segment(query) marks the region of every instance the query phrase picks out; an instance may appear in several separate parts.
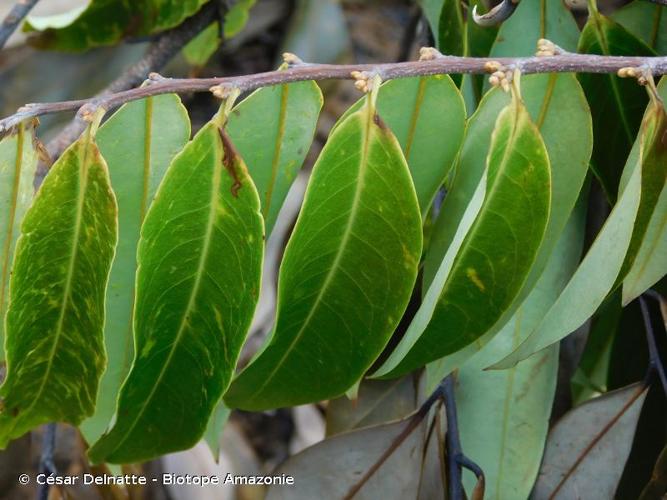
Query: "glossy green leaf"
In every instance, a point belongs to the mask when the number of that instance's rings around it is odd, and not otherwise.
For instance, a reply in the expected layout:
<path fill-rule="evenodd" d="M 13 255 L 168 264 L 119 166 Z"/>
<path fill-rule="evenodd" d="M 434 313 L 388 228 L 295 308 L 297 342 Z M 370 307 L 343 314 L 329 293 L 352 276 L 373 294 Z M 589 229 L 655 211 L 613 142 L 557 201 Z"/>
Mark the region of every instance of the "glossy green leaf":
<path fill-rule="evenodd" d="M 658 53 L 663 54 L 667 54 L 667 11 L 663 6 L 640 0 L 636 0 L 613 12 L 612 19 L 621 25 L 633 35 L 642 41 Z"/>
<path fill-rule="evenodd" d="M 416 410 L 417 398 L 416 380 L 411 376 L 388 381 L 362 380 L 357 396 L 353 399 L 342 397 L 329 401 L 326 414 L 326 431 L 327 437 L 342 432 L 401 419 Z"/>
<path fill-rule="evenodd" d="M 263 229 L 257 193 L 244 165 L 216 119 L 203 127 L 191 142 L 173 160 L 146 216 L 139 242 L 136 301 L 134 323 L 136 353 L 131 370 L 122 387 L 113 427 L 88 451 L 92 462 L 128 463 L 146 460 L 165 453 L 190 448 L 203 436 L 210 416 L 231 378 L 241 346 L 249 328 L 259 294 L 263 251 Z"/>
<path fill-rule="evenodd" d="M 4 138 L 0 143 L 0 361 L 4 361 L 4 319 L 7 308 L 8 298 L 8 290 L 15 245 L 20 232 L 20 224 L 26 212 L 32 201 L 34 189 L 33 182 L 38 160 L 38 156 L 34 144 L 34 131 L 30 126 L 27 130 L 25 125 L 21 124 L 14 134 Z"/>
<path fill-rule="evenodd" d="M 594 127 L 594 147 L 591 167 L 601 183 L 608 198 L 613 202 L 616 198 L 623 165 L 630 151 L 641 122 L 647 100 L 645 91 L 632 79 L 622 79 L 613 74 L 599 75 L 581 73 L 579 78 L 591 108 Z M 583 29 L 579 42 L 578 51 L 584 53 L 624 56 L 654 55 L 653 50 L 614 21 L 594 11 Z"/>
<path fill-rule="evenodd" d="M 464 133 L 466 112 L 462 97 L 451 79 L 448 75 L 436 75 L 428 77 L 395 79 L 385 83 L 381 86 L 378 97 L 378 113 L 398 139 L 410 169 L 422 214 L 424 218 L 436 193 L 443 183 L 453 165 L 460 148 Z M 363 104 L 362 98 L 341 117 L 340 123 L 352 113 L 360 109 Z"/>
<path fill-rule="evenodd" d="M 574 498 L 614 498 L 614 494 L 630 451 L 637 423 L 647 390 L 638 383 L 596 398 L 573 409 L 560 420 L 550 433 L 537 482 L 532 497 L 536 500 L 549 499 L 568 500 Z"/>
<path fill-rule="evenodd" d="M 656 179 L 656 171 L 666 166 L 656 164 L 655 160 L 661 157 L 654 151 L 660 148 L 665 126 L 664 109 L 653 105 L 646 115 L 638 141 L 642 145 L 636 162 L 631 156 L 625 168 L 631 172 L 629 180 L 612 211 L 578 269 L 559 298 L 530 336 L 511 354 L 492 367 L 497 368 L 508 368 L 535 352 L 558 341 L 579 327 L 594 313 L 622 276 L 624 263 L 632 250 L 634 243 L 646 230 L 646 214 L 656 202 L 643 195 L 643 190 L 646 186 L 645 179 Z"/>
<path fill-rule="evenodd" d="M 98 385 L 106 360 L 103 338 L 105 291 L 117 238 L 117 207 L 110 185 L 106 164 L 93 141 L 91 127 L 70 147 L 52 167 L 21 225 L 21 235 L 18 240 L 10 285 L 10 300 L 6 320 L 7 377 L 0 391 L 3 406 L 0 415 L 0 447 L 5 447 L 8 441 L 45 422 L 65 422 L 76 425 L 93 413 Z"/>
<path fill-rule="evenodd" d="M 642 198 L 630 248 L 624 264 L 623 304 L 627 304 L 661 279 L 667 271 L 667 118 L 664 106 L 654 102 L 660 122 L 655 131 L 655 146 L 644 161 L 650 165 L 648 174 L 642 178 Z M 663 101 L 667 98 L 667 79 L 663 77 L 657 89 Z M 635 141 L 632 153 L 639 154 L 639 141 Z"/>
<path fill-rule="evenodd" d="M 98 439 L 107 426 L 114 412 L 119 389 L 129 370 L 133 355 L 132 322 L 136 268 L 136 257 L 141 223 L 169 164 L 175 155 L 183 148 L 190 136 L 190 123 L 185 109 L 176 95 L 164 95 L 126 104 L 103 124 L 97 134 L 97 144 L 108 165 L 112 184 L 118 204 L 119 226 L 119 242 L 110 275 L 106 301 L 105 341 L 108 360 L 107 368 L 102 378 L 94 416 L 84 421 L 80 427 L 85 439 L 90 443 Z"/>
<path fill-rule="evenodd" d="M 551 195 L 551 178 L 549 161 L 544 143 L 521 99 L 515 96 L 510 104 L 500 113 L 492 136 L 487 165 L 487 178 L 485 199 L 475 220 L 466 235 L 453 261 L 443 260 L 424 298 L 423 303 L 398 346 L 374 376 L 383 377 L 399 375 L 458 350 L 475 341 L 494 325 L 520 292 L 538 253 L 548 223 Z M 503 248 L 502 260 L 494 259 L 498 248 Z"/>
<path fill-rule="evenodd" d="M 415 281 L 422 248 L 421 221 L 417 200 L 406 163 L 397 140 L 375 112 L 370 100 L 366 106 L 351 115 L 333 131 L 314 167 L 301 212 L 285 252 L 279 277 L 277 316 L 273 334 L 265 347 L 233 383 L 225 398 L 227 406 L 252 410 L 295 405 L 340 396 L 358 381 L 384 348 L 405 310 Z"/>
<path fill-rule="evenodd" d="M 267 87 L 257 90 L 235 107 L 229 119 L 227 130 L 234 144 L 247 165 L 250 173 L 260 195 L 267 236 L 271 233 L 280 209 L 289 189 L 296 177 L 312 142 L 323 101 L 322 94 L 317 84 L 310 81 Z"/>
<path fill-rule="evenodd" d="M 30 16 L 23 31 L 40 31 L 30 39 L 33 44 L 41 48 L 71 51 L 80 51 L 96 47 L 115 44 L 124 38 L 148 35 L 174 27 L 199 10 L 208 0 L 91 0 L 85 9 L 75 9 L 64 15 L 44 17 Z"/>
<path fill-rule="evenodd" d="M 505 324 L 533 288 L 545 267 L 572 211 L 585 179 L 592 147 L 591 119 L 583 93 L 574 75 L 530 75 L 522 78 L 522 94 L 528 110 L 540 129 L 548 152 L 551 165 L 552 191 L 550 217 L 542 244 L 531 272 L 513 306 L 507 309 L 495 326 L 476 341 L 465 348 L 434 363 L 429 370 L 437 379 L 430 382 L 432 387 L 486 345 Z M 494 117 L 506 100 L 504 93 L 495 90 L 488 93 L 471 119 L 453 181 L 435 225 L 429 249 L 426 255 L 424 276 L 426 284 L 431 282 L 445 254 L 451 247 L 452 235 L 475 186 L 479 181 L 488 149 Z"/>
<path fill-rule="evenodd" d="M 462 445 L 468 456 L 475 457 L 475 461 L 484 471 L 486 479 L 486 498 L 528 498 L 537 474 L 546 438 L 556 384 L 558 365 L 558 346 L 556 345 L 525 360 L 512 369 L 500 371 L 484 371 L 486 366 L 511 351 L 529 334 L 555 300 L 578 264 L 582 248 L 585 223 L 585 210 L 582 202 L 573 215 L 561 237 L 546 270 L 528 297 L 501 331 L 476 355 L 461 367 L 458 373 L 456 396 Z M 470 492 L 477 482 L 473 475 L 467 474 L 465 483 Z"/>

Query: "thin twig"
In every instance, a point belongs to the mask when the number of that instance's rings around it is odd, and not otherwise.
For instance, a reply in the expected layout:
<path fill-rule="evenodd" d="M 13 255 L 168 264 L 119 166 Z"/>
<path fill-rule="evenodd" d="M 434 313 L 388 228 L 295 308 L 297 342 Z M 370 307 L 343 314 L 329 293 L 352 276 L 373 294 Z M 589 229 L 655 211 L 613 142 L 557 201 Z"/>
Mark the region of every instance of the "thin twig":
<path fill-rule="evenodd" d="M 219 7 L 215 1 L 207 4 L 196 14 L 185 21 L 180 25 L 163 33 L 151 44 L 146 53 L 141 59 L 126 70 L 97 95 L 89 100 L 102 99 L 138 86 L 146 79 L 151 72 L 159 71 L 193 38 L 211 23 L 219 15 Z M 68 125 L 46 146 L 51 158 L 56 158 L 79 136 L 86 126 L 86 122 L 78 116 Z M 46 173 L 42 168 L 37 174 L 38 180 Z M 2 125 L 0 125 L 0 135 L 2 132 Z"/>
<path fill-rule="evenodd" d="M 39 465 L 39 473 L 48 475 L 56 472 L 54 460 L 54 456 L 56 437 L 56 423 L 50 423 L 44 426 L 42 441 L 42 450 Z M 49 495 L 49 483 L 45 482 L 38 485 L 37 494 L 37 500 L 47 500 Z"/>
<path fill-rule="evenodd" d="M 615 73 L 623 67 L 649 67 L 654 75 L 667 74 L 667 56 L 650 57 L 605 56 L 582 54 L 564 54 L 547 57 L 505 58 L 484 58 L 449 56 L 442 56 L 432 60 L 397 63 L 346 65 L 315 64 L 301 63 L 287 69 L 232 77 L 176 79 L 158 77 L 145 86 L 79 100 L 49 103 L 27 104 L 14 114 L 0 121 L 0 135 L 10 130 L 22 121 L 47 114 L 80 109 L 85 105 L 88 112 L 100 107 L 110 110 L 128 102 L 151 96 L 170 93 L 204 92 L 215 86 L 235 87 L 244 92 L 259 88 L 293 82 L 310 80 L 353 79 L 351 71 L 376 73 L 384 80 L 442 74 L 482 74 L 488 72 L 487 63 L 497 62 L 508 68 L 519 68 L 524 74 L 573 72 L 582 73 Z"/>
<path fill-rule="evenodd" d="M 667 6 L 667 0 L 645 0 L 649 2 L 664 6 Z"/>
<path fill-rule="evenodd" d="M 639 301 L 645 328 L 649 354 L 649 373 L 652 372 L 657 375 L 663 387 L 666 397 L 667 395 L 667 376 L 659 353 L 648 307 L 643 296 L 639 296 Z"/>
<path fill-rule="evenodd" d="M 33 7 L 37 4 L 39 0 L 19 0 L 12 8 L 0 25 L 0 49 L 3 48 L 6 43 L 18 26 L 27 15 Z"/>
<path fill-rule="evenodd" d="M 460 438 L 456 405 L 455 400 L 455 383 L 454 374 L 451 374 L 443 380 L 443 392 L 447 421 L 447 431 L 446 444 L 447 448 L 449 500 L 462 500 L 466 499 L 462 482 L 462 468 L 465 468 L 474 473 L 482 487 L 484 483 L 484 474 L 481 468 L 475 463 L 463 454 Z"/>

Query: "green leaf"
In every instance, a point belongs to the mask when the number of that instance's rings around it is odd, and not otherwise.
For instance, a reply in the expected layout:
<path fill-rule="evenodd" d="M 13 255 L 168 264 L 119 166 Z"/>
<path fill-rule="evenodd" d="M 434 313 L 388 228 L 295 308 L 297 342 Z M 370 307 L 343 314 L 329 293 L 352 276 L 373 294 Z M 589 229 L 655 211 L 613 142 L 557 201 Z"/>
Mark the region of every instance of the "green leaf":
<path fill-rule="evenodd" d="M 645 91 L 632 79 L 622 79 L 613 74 L 599 75 L 581 73 L 579 78 L 591 108 L 594 127 L 594 147 L 591 167 L 601 183 L 607 196 L 611 201 L 615 201 L 622 169 L 640 125 L 647 100 Z M 652 49 L 636 38 L 616 22 L 596 12 L 592 12 L 579 40 L 578 52 L 583 53 L 624 56 L 646 56 L 655 55 Z"/>
<path fill-rule="evenodd" d="M 376 114 L 374 104 L 369 101 L 366 106 L 351 115 L 332 132 L 314 168 L 297 223 L 286 249 L 279 276 L 277 316 L 273 335 L 263 350 L 235 380 L 224 400 L 229 407 L 253 410 L 295 405 L 339 396 L 357 382 L 381 352 L 395 329 L 407 305 L 416 277 L 422 246 L 421 220 L 417 200 L 406 163 L 397 140 Z"/>
<path fill-rule="evenodd" d="M 395 79 L 385 83 L 380 88 L 378 99 L 378 113 L 398 139 L 409 166 L 422 214 L 425 218 L 436 193 L 450 172 L 460 148 L 465 128 L 465 107 L 460 93 L 448 75 L 436 75 L 428 77 Z M 362 98 L 344 113 L 338 123 L 342 123 L 349 115 L 363 106 Z"/>
<path fill-rule="evenodd" d="M 259 293 L 263 250 L 263 229 L 257 193 L 244 165 L 220 125 L 221 118 L 217 117 L 206 125 L 172 162 L 149 210 L 142 228 L 138 252 L 137 288 L 134 321 L 136 354 L 132 368 L 121 389 L 114 425 L 88 452 L 92 462 L 126 463 L 143 461 L 170 452 L 190 448 L 203 436 L 210 416 L 231 378 L 241 346 L 249 328 Z"/>
<path fill-rule="evenodd" d="M 190 134 L 190 125 L 187 113 L 177 95 L 169 94 L 126 104 L 107 120 L 97 133 L 97 144 L 108 165 L 112 184 L 118 204 L 119 226 L 119 241 L 110 276 L 106 300 L 105 342 L 108 359 L 107 368 L 101 380 L 95 414 L 81 424 L 80 428 L 87 442 L 92 443 L 101 436 L 113 415 L 120 386 L 129 371 L 133 355 L 132 324 L 136 268 L 136 259 L 141 223 L 170 162 L 188 141 Z"/>
<path fill-rule="evenodd" d="M 207 444 L 216 462 L 218 462 L 221 450 L 221 435 L 225 425 L 229 418 L 231 411 L 221 401 L 214 410 L 212 415 L 209 420 L 208 424 L 203 437 Z"/>
<path fill-rule="evenodd" d="M 579 31 L 573 16 L 562 1 L 534 0 L 520 2 L 515 11 L 510 18 L 502 23 L 490 54 L 491 58 L 506 57 L 531 56 L 535 54 L 538 39 L 547 38 L 569 52 L 576 50 Z"/>
<path fill-rule="evenodd" d="M 623 287 L 623 305 L 627 304 L 657 282 L 664 276 L 667 269 L 667 119 L 663 103 L 653 102 L 654 110 L 646 111 L 657 113 L 659 122 L 654 133 L 653 146 L 644 161 L 647 165 L 648 172 L 642 177 L 642 191 L 639 211 L 629 250 L 620 279 L 624 278 Z M 667 98 L 667 79 L 663 77 L 657 89 L 663 101 Z M 632 154 L 639 154 L 639 141 L 635 141 Z"/>
<path fill-rule="evenodd" d="M 558 345 L 554 346 L 525 360 L 512 369 L 501 371 L 484 371 L 486 366 L 511 351 L 529 334 L 555 300 L 579 262 L 582 249 L 585 224 L 585 203 L 580 203 L 562 235 L 547 268 L 529 296 L 502 330 L 476 355 L 461 367 L 458 373 L 456 395 L 462 446 L 484 471 L 487 480 L 485 493 L 490 498 L 528 498 L 537 474 L 546 438 L 556 384 L 558 365 Z M 471 475 L 466 475 L 465 482 L 471 492 L 477 480 Z M 427 374 L 432 377 L 433 366 L 429 365 Z"/>
<path fill-rule="evenodd" d="M 578 406 L 563 417 L 551 431 L 537 482 L 531 498 L 538 500 L 547 499 L 592 498 L 613 498 L 631 448 L 637 423 L 647 391 L 640 383 L 611 392 Z"/>
<path fill-rule="evenodd" d="M 117 212 L 115 199 L 110 187 L 106 164 L 93 141 L 93 132 L 90 127 L 82 137 L 70 147 L 52 167 L 23 221 L 17 245 L 10 285 L 10 301 L 6 319 L 7 377 L 0 391 L 2 410 L 0 414 L 0 447 L 5 447 L 8 441 L 45 422 L 65 422 L 76 425 L 93 413 L 98 385 L 106 360 L 103 338 L 105 291 L 117 238 Z"/>
<path fill-rule="evenodd" d="M 388 381 L 363 380 L 360 385 L 358 395 L 352 400 L 344 396 L 328 402 L 326 415 L 326 432 L 328 436 L 355 429 L 376 425 L 403 418 L 416 410 L 417 399 L 416 380 L 411 376 Z"/>
<path fill-rule="evenodd" d="M 245 26 L 249 18 L 249 12 L 256 2 L 256 0 L 237 0 L 225 15 L 223 30 L 225 39 L 227 39 L 232 37 L 239 33 Z"/>
<path fill-rule="evenodd" d="M 230 115 L 227 130 L 233 142 L 247 165 L 260 196 L 267 237 L 271 232 L 288 191 L 299 171 L 312 142 L 323 101 L 322 93 L 315 82 L 307 81 L 290 84 L 261 88 L 253 93 L 236 106 Z"/>
<path fill-rule="evenodd" d="M 36 47 L 68 51 L 81 51 L 96 47 L 115 44 L 124 38 L 149 35 L 179 25 L 183 20 L 196 13 L 208 0 L 91 0 L 84 10 L 75 9 L 63 15 L 46 17 L 30 16 L 24 27 L 24 31 L 39 31 L 29 39 Z"/>
<path fill-rule="evenodd" d="M 454 259 L 444 259 L 424 298 L 423 303 L 398 346 L 374 376 L 379 377 L 391 377 L 399 375 L 458 350 L 475 341 L 493 326 L 512 303 L 522 288 L 536 257 L 547 226 L 551 196 L 551 178 L 549 161 L 543 140 L 520 98 L 515 95 L 511 103 L 499 115 L 492 137 L 487 164 L 486 194 L 483 204 Z M 498 248 L 503 248 L 503 259 L 490 258 L 497 254 Z"/>
<path fill-rule="evenodd" d="M 25 124 L 20 124 L 14 134 L 5 138 L 0 141 L 0 361 L 4 361 L 4 321 L 8 299 L 8 289 L 15 246 L 20 230 L 20 224 L 32 201 L 34 189 L 33 182 L 38 161 L 38 157 L 34 144 L 34 130 L 31 126 L 26 130 Z"/>
<path fill-rule="evenodd" d="M 667 53 L 667 11 L 663 6 L 640 0 L 636 0 L 612 13 L 611 18 L 621 25 L 634 36 L 642 41 L 658 53 L 663 54 Z"/>
<path fill-rule="evenodd" d="M 222 40 L 220 36 L 220 26 L 218 21 L 212 23 L 188 43 L 183 49 L 183 54 L 188 64 L 197 67 L 203 67 L 218 49 Z"/>
<path fill-rule="evenodd" d="M 435 363 L 434 372 L 439 375 L 436 383 L 483 347 L 504 325 L 532 289 L 545 267 L 572 211 L 585 179 L 592 147 L 591 119 L 583 92 L 574 75 L 530 75 L 522 78 L 522 94 L 529 112 L 540 129 L 550 158 L 552 191 L 550 215 L 544 238 L 534 265 L 514 305 L 507 309 L 496 325 L 473 344 Z M 430 247 L 426 254 L 424 277 L 426 283 L 430 283 L 450 245 L 462 213 L 481 177 L 495 116 L 507 99 L 504 93 L 494 90 L 487 94 L 471 119 L 451 188 L 446 197 L 434 228 Z"/>
<path fill-rule="evenodd" d="M 514 352 L 493 366 L 493 368 L 508 368 L 535 352 L 558 341 L 583 324 L 595 311 L 623 276 L 623 266 L 631 252 L 633 238 L 639 237 L 645 230 L 645 214 L 654 202 L 644 196 L 642 201 L 642 189 L 646 188 L 646 179 L 655 179 L 657 170 L 665 167 L 654 163 L 659 156 L 654 151 L 663 147 L 660 143 L 665 128 L 664 109 L 652 105 L 646 115 L 638 140 L 641 146 L 637 161 L 631 156 L 626 166 L 631 175 L 616 204 L 576 272 L 559 298 L 534 331 Z"/>

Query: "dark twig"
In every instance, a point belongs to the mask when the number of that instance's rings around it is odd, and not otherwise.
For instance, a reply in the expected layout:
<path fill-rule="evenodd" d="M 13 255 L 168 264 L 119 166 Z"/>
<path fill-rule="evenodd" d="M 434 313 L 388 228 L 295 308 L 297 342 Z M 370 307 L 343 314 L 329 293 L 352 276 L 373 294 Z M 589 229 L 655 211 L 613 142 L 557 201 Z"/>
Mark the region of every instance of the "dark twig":
<path fill-rule="evenodd" d="M 667 6 L 667 0 L 645 0 L 649 2 L 664 6 Z"/>
<path fill-rule="evenodd" d="M 56 470 L 54 460 L 54 456 L 56 437 L 56 423 L 48 423 L 44 428 L 42 442 L 42 450 L 39 465 L 39 474 L 47 474 L 56 473 Z M 47 500 L 49 495 L 49 485 L 45 483 L 46 484 L 39 484 L 37 491 L 37 500 Z"/>
<path fill-rule="evenodd" d="M 7 41 L 14 32 L 18 26 L 27 15 L 32 8 L 37 4 L 39 0 L 19 0 L 12 8 L 0 25 L 0 49 L 5 45 Z"/>
<path fill-rule="evenodd" d="M 666 397 L 667 395 L 667 376 L 659 353 L 648 307 L 643 296 L 639 296 L 639 301 L 645 328 L 649 354 L 649 377 L 652 373 L 657 375 L 663 387 Z"/>
<path fill-rule="evenodd" d="M 138 86 L 147 78 L 149 74 L 160 70 L 193 38 L 213 21 L 219 14 L 219 6 L 217 0 L 208 3 L 196 14 L 178 26 L 161 34 L 150 46 L 143 58 L 131 66 L 97 95 L 89 100 L 102 99 Z M 47 146 L 50 156 L 56 158 L 79 136 L 87 124 L 82 118 L 78 116 L 59 133 Z"/>
<path fill-rule="evenodd" d="M 402 37 L 399 50 L 396 61 L 399 62 L 410 60 L 410 56 L 416 37 L 420 21 L 422 18 L 422 12 L 421 8 L 414 6 L 410 16 L 409 20 Z"/>
<path fill-rule="evenodd" d="M 465 495 L 462 482 L 462 468 L 465 468 L 474 473 L 478 480 L 478 484 L 484 485 L 484 474 L 481 468 L 475 463 L 463 454 L 460 438 L 456 405 L 455 398 L 455 375 L 451 374 L 443 380 L 443 392 L 447 421 L 447 431 L 446 444 L 447 448 L 449 500 L 465 500 Z"/>

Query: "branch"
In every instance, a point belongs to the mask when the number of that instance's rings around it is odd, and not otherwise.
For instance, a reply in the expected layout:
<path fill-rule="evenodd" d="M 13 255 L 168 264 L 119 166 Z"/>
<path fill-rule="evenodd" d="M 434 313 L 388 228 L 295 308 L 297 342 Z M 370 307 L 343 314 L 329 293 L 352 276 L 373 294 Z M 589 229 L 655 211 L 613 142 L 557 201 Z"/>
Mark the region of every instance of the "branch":
<path fill-rule="evenodd" d="M 661 383 L 666 397 L 667 397 L 667 374 L 665 373 L 665 369 L 662 363 L 658 349 L 649 311 L 645 300 L 643 296 L 639 296 L 639 301 L 646 333 L 649 355 L 649 375 L 656 374 Z"/>
<path fill-rule="evenodd" d="M 483 497 L 485 478 L 482 469 L 475 463 L 463 454 L 460 438 L 457 413 L 455 399 L 454 374 L 451 374 L 443 380 L 443 393 L 445 404 L 447 423 L 447 432 L 446 445 L 447 449 L 449 500 L 462 500 L 466 498 L 462 482 L 462 468 L 465 468 L 474 473 L 478 481 L 478 486 L 475 488 L 480 490 L 480 498 Z"/>
<path fill-rule="evenodd" d="M 667 57 L 641 57 L 607 56 L 565 53 L 561 55 L 519 58 L 484 58 L 449 56 L 440 56 L 435 59 L 398 63 L 343 65 L 296 63 L 287 69 L 239 76 L 210 78 L 171 79 L 152 74 L 147 86 L 101 95 L 86 99 L 49 103 L 29 104 L 19 109 L 16 114 L 0 120 L 0 135 L 7 132 L 24 120 L 48 114 L 79 109 L 87 114 L 100 107 L 109 110 L 128 102 L 162 94 L 209 91 L 214 86 L 237 88 L 243 92 L 286 83 L 309 80 L 354 79 L 351 72 L 366 72 L 379 75 L 383 80 L 442 74 L 483 74 L 489 72 L 489 63 L 496 62 L 507 68 L 516 68 L 525 74 L 574 72 L 581 73 L 616 73 L 619 69 L 627 67 L 647 67 L 655 75 L 667 74 Z"/>
<path fill-rule="evenodd" d="M 85 101 L 92 102 L 97 99 L 103 99 L 140 85 L 148 76 L 150 72 L 161 70 L 187 43 L 211 23 L 220 13 L 216 2 L 209 2 L 196 14 L 185 21 L 180 25 L 163 33 L 151 44 L 143 58 L 131 66 L 105 88 L 96 96 Z M 79 136 L 87 124 L 81 117 L 79 115 L 69 124 L 46 146 L 51 157 L 56 158 Z M 76 109 L 67 106 L 59 109 L 55 112 Z M 3 134 L 3 127 L 0 123 L 0 134 Z"/>
<path fill-rule="evenodd" d="M 35 5 L 40 0 L 19 0 L 12 8 L 0 25 L 0 49 L 2 48 L 21 22 Z"/>
<path fill-rule="evenodd" d="M 42 446 L 42 451 L 39 463 L 39 473 L 48 475 L 56 472 L 54 461 L 54 456 L 56 437 L 56 423 L 50 423 L 45 425 L 43 429 Z M 49 496 L 49 484 L 45 482 L 39 485 L 37 491 L 37 500 L 47 500 Z"/>

